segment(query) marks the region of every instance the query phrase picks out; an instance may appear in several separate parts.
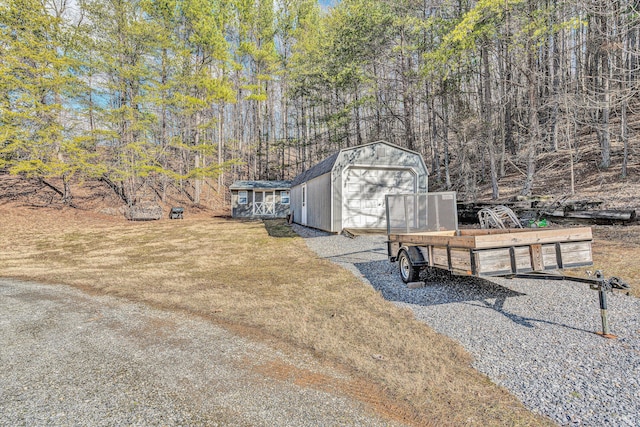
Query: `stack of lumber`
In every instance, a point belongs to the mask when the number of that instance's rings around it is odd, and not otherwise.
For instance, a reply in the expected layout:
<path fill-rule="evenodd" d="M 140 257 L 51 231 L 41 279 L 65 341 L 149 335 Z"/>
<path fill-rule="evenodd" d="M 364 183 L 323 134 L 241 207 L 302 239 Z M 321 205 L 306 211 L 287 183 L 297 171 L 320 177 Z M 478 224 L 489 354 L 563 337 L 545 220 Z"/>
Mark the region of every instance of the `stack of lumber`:
<path fill-rule="evenodd" d="M 636 209 L 599 209 L 604 203 L 600 201 L 584 200 L 567 200 L 563 199 L 555 200 L 549 197 L 537 197 L 525 198 L 519 197 L 515 200 L 507 202 L 463 202 L 458 204 L 459 223 L 478 223 L 478 213 L 481 209 L 494 207 L 498 204 L 504 205 L 513 210 L 520 219 L 530 219 L 545 218 L 551 221 L 561 223 L 600 224 L 629 224 L 638 220 Z"/>
<path fill-rule="evenodd" d="M 592 210 L 576 211 L 568 209 L 558 209 L 550 211 L 542 212 L 547 218 L 553 221 L 566 221 L 583 222 L 599 224 L 624 224 L 634 222 L 637 218 L 635 210 Z"/>

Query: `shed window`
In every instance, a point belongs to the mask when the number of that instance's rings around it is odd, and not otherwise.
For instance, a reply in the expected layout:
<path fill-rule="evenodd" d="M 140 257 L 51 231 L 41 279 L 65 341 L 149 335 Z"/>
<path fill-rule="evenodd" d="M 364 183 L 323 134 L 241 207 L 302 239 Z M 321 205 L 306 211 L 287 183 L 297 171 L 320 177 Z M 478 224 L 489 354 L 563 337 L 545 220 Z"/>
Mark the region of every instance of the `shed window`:
<path fill-rule="evenodd" d="M 248 192 L 246 191 L 239 191 L 238 194 L 238 204 L 243 205 L 247 204 L 248 202 Z"/>
<path fill-rule="evenodd" d="M 290 204 L 290 192 L 288 191 L 281 191 L 281 204 Z"/>

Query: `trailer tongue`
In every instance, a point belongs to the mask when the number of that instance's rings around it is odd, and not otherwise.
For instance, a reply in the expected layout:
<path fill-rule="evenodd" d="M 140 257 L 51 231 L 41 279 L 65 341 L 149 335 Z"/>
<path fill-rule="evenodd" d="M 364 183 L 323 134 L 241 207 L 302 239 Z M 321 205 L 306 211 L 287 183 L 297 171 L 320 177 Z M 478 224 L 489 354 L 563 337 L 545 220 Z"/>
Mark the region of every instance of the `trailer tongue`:
<path fill-rule="evenodd" d="M 443 269 L 457 275 L 488 277 L 530 278 L 552 280 L 568 280 L 588 284 L 600 293 L 600 305 L 603 329 L 602 336 L 613 337 L 609 332 L 606 313 L 607 307 L 606 292 L 615 289 L 628 289 L 628 285 L 616 278 L 605 279 L 601 272 L 586 278 L 565 275 L 559 272 L 564 269 L 592 265 L 592 233 L 590 227 L 535 229 L 458 229 L 456 199 L 454 191 L 441 193 L 395 194 L 386 196 L 387 233 L 388 237 L 387 248 L 390 261 L 399 263 L 400 276 L 405 283 L 418 281 L 421 271 L 428 269 Z"/>

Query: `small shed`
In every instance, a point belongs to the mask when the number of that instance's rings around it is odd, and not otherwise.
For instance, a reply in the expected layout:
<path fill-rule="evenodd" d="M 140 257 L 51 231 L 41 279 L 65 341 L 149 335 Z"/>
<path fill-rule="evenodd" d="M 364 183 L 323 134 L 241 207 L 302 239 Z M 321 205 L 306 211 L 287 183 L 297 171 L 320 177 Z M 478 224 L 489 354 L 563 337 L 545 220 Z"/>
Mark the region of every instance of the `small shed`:
<path fill-rule="evenodd" d="M 231 195 L 232 217 L 237 218 L 284 218 L 290 213 L 290 195 L 291 181 L 274 181 L 260 180 L 258 181 L 236 181 L 230 187 Z"/>
<path fill-rule="evenodd" d="M 367 228 L 382 229 L 386 227 L 385 208 L 385 194 L 427 193 L 428 184 L 428 172 L 422 156 L 418 153 L 384 141 L 378 141 L 362 145 L 343 149 L 295 177 L 291 186 L 291 212 L 294 222 L 307 226 L 331 232 L 340 232 L 345 228 Z"/>

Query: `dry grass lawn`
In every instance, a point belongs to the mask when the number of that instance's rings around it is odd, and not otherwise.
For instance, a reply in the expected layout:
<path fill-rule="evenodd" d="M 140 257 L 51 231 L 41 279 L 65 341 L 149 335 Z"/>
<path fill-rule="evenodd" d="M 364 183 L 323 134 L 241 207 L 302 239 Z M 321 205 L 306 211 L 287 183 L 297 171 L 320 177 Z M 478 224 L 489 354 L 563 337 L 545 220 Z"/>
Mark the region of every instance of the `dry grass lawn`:
<path fill-rule="evenodd" d="M 347 394 L 367 402 L 383 415 L 415 425 L 550 425 L 549 421 L 528 411 L 512 396 L 472 368 L 470 356 L 456 343 L 415 320 L 410 312 L 401 310 L 346 271 L 310 252 L 300 237 L 270 237 L 261 222 L 242 222 L 228 219 L 204 217 L 173 221 L 135 223 L 75 210 L 17 209 L 0 206 L 0 276 L 67 284 L 93 292 L 118 296 L 164 308 L 182 310 L 202 316 L 244 334 L 270 341 L 288 351 L 299 349 L 312 352 L 320 359 L 355 373 L 359 381 L 337 385 Z"/>
<path fill-rule="evenodd" d="M 635 225 L 631 226 L 594 227 L 594 237 L 595 241 L 593 249 L 594 255 L 594 269 L 598 269 L 602 270 L 606 277 L 616 276 L 620 278 L 631 286 L 630 293 L 636 297 L 640 297 L 640 264 L 638 261 L 640 258 L 640 225 Z"/>

